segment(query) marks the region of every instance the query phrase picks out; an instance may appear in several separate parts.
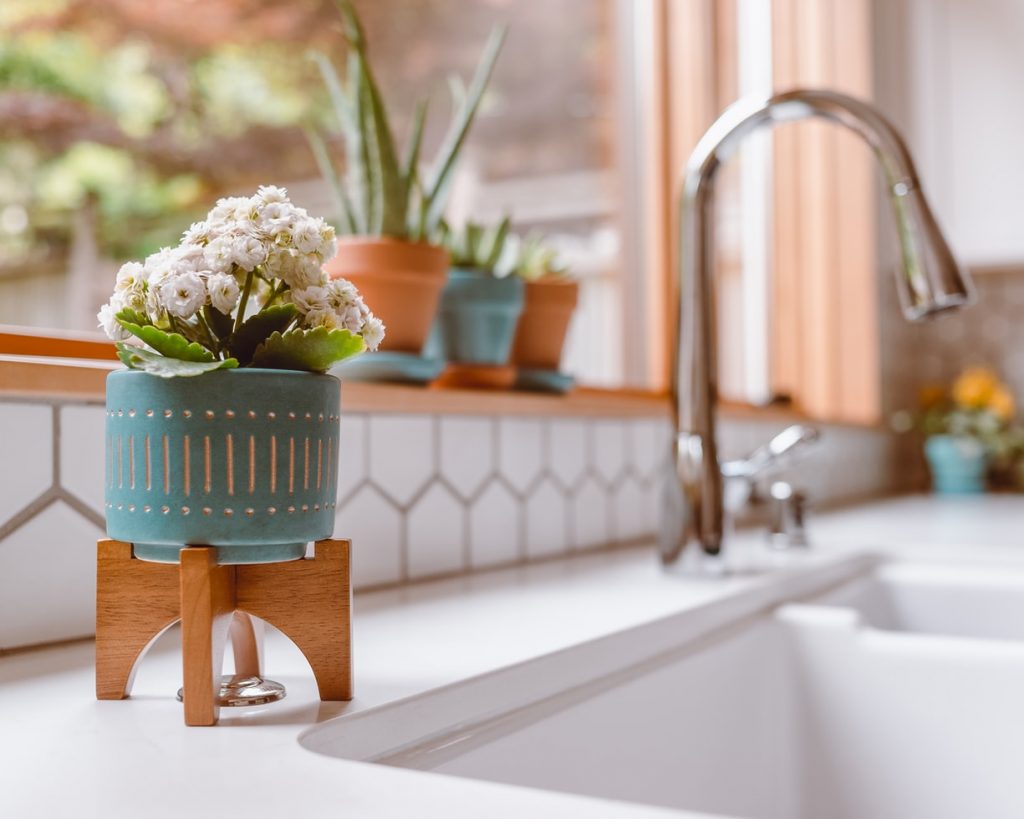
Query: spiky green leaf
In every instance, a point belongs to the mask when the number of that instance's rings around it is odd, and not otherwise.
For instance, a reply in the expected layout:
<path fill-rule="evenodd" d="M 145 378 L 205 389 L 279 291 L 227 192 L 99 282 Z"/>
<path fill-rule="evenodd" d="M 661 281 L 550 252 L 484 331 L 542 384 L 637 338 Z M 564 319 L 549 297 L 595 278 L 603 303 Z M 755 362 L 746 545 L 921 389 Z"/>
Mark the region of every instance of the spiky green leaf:
<path fill-rule="evenodd" d="M 191 342 L 179 333 L 166 332 L 152 325 L 139 325 L 121 318 L 119 313 L 117 319 L 123 328 L 140 339 L 157 353 L 168 358 L 184 361 L 201 362 L 211 362 L 215 360 L 214 354 L 210 350 L 196 342 Z"/>
<path fill-rule="evenodd" d="M 494 65 L 506 35 L 506 27 L 497 25 L 491 32 L 463 103 L 452 122 L 442 144 L 437 162 L 425 190 L 426 217 L 425 231 L 429 236 L 444 213 L 447 196 L 457 159 L 490 79 Z"/>
<path fill-rule="evenodd" d="M 248 318 L 231 337 L 228 344 L 229 352 L 245 366 L 251 363 L 256 349 L 273 334 L 284 332 L 298 315 L 298 308 L 291 302 L 268 307 Z"/>
<path fill-rule="evenodd" d="M 116 344 L 118 357 L 129 368 L 143 371 L 163 378 L 196 376 L 219 369 L 233 369 L 239 365 L 236 359 L 205 361 L 191 361 L 171 358 L 121 342 Z"/>
<path fill-rule="evenodd" d="M 510 226 L 510 217 L 506 216 L 498 225 L 488 231 L 480 248 L 481 259 L 485 268 L 494 271 L 502 255 Z"/>
<path fill-rule="evenodd" d="M 350 235 L 357 233 L 357 229 L 351 203 L 343 184 L 330 158 L 324 138 L 314 129 L 308 127 L 305 132 L 308 141 L 321 174 L 330 188 L 334 197 L 338 215 L 338 221 L 341 232 Z"/>
<path fill-rule="evenodd" d="M 311 329 L 295 329 L 282 334 L 276 332 L 258 347 L 253 357 L 253 365 L 259 367 L 320 372 L 324 372 L 334 364 L 364 351 L 365 345 L 361 337 L 342 329 L 328 330 L 322 327 Z"/>
<path fill-rule="evenodd" d="M 417 104 L 414 112 L 410 137 L 401 172 L 404 200 L 401 206 L 406 222 L 407 233 L 413 240 L 417 240 L 421 237 L 416 236 L 419 222 L 418 213 L 411 208 L 414 193 L 419 189 L 419 176 L 418 169 L 428 105 L 427 100 L 421 100 Z"/>
<path fill-rule="evenodd" d="M 377 194 L 380 211 L 380 234 L 402 238 L 406 231 L 406 213 L 407 191 L 399 165 L 393 137 L 386 110 L 368 64 L 364 57 L 361 74 L 364 80 L 369 130 L 368 142 L 371 152 L 371 160 L 377 164 Z"/>

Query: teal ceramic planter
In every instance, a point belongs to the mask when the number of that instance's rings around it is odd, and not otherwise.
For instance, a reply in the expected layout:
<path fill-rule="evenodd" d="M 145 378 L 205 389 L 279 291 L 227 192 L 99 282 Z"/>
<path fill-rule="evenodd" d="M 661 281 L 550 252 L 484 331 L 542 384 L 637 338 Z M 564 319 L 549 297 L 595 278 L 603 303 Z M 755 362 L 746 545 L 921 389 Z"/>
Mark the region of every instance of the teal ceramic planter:
<path fill-rule="evenodd" d="M 523 308 L 524 296 L 524 285 L 522 280 L 514 276 L 499 279 L 478 270 L 451 268 L 448 281 L 442 293 L 436 330 L 441 354 L 446 361 L 463 364 L 504 365 L 508 363 L 518 320 Z"/>
<path fill-rule="evenodd" d="M 333 534 L 340 419 L 340 384 L 333 376 L 283 370 L 240 369 L 217 371 L 199 376 L 164 379 L 138 371 L 116 371 L 107 377 L 105 504 L 108 536 L 134 544 L 136 558 L 178 563 L 180 549 L 189 545 L 217 546 L 220 564 L 264 563 L 302 558 L 307 543 Z"/>
<path fill-rule="evenodd" d="M 934 490 L 940 494 L 975 494 L 984 492 L 986 487 L 987 455 L 985 447 L 979 441 L 969 438 L 960 438 L 944 435 L 934 435 L 925 440 L 925 452 L 932 475 Z"/>

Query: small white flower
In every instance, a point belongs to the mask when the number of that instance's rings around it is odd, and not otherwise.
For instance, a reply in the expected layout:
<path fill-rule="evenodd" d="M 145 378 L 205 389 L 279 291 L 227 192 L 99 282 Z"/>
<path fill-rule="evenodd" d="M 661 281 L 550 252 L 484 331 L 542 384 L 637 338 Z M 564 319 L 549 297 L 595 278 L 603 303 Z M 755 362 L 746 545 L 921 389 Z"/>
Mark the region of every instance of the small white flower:
<path fill-rule="evenodd" d="M 317 285 L 291 290 L 291 300 L 298 307 L 299 311 L 305 314 L 318 309 L 332 309 L 328 289 Z"/>
<path fill-rule="evenodd" d="M 345 329 L 354 334 L 358 334 L 363 327 L 365 320 L 358 306 L 354 305 L 337 312 L 339 323 Z"/>
<path fill-rule="evenodd" d="M 231 254 L 232 262 L 245 271 L 250 271 L 265 261 L 267 257 L 267 249 L 259 239 L 251 235 L 238 236 L 233 242 Z"/>
<path fill-rule="evenodd" d="M 341 310 L 360 300 L 360 296 L 357 290 L 353 284 L 347 280 L 339 278 L 331 280 L 328 286 L 330 302 L 332 306 L 335 310 Z"/>
<path fill-rule="evenodd" d="M 303 322 L 305 326 L 310 328 L 323 327 L 329 330 L 339 329 L 339 322 L 337 314 L 328 307 L 319 307 L 305 314 Z"/>
<path fill-rule="evenodd" d="M 314 255 L 300 254 L 289 248 L 277 248 L 268 257 L 266 268 L 272 275 L 283 280 L 291 289 L 300 289 L 323 284 L 326 275 L 323 271 L 320 259 Z"/>
<path fill-rule="evenodd" d="M 126 291 L 138 289 L 141 290 L 147 279 L 145 267 L 141 263 L 135 262 L 129 262 L 121 266 L 116 276 L 115 290 L 120 291 Z"/>
<path fill-rule="evenodd" d="M 277 203 L 286 202 L 288 198 L 286 189 L 281 187 L 269 185 L 267 186 L 260 186 L 257 191 L 257 197 L 265 203 Z"/>
<path fill-rule="evenodd" d="M 142 287 L 138 287 L 131 290 L 115 291 L 110 300 L 110 305 L 114 308 L 115 312 L 119 312 L 124 309 L 130 309 L 140 313 L 147 313 L 147 293 Z"/>
<path fill-rule="evenodd" d="M 176 249 L 168 248 L 162 248 L 161 250 L 148 256 L 144 264 L 145 277 L 151 284 L 156 276 L 158 278 L 166 274 L 175 260 Z"/>
<path fill-rule="evenodd" d="M 210 225 L 205 221 L 201 221 L 192 223 L 189 228 L 184 231 L 182 237 L 182 242 L 186 244 L 199 245 L 204 245 L 209 242 L 211 230 Z"/>
<path fill-rule="evenodd" d="M 209 243 L 204 250 L 204 261 L 206 266 L 215 272 L 222 273 L 228 273 L 233 265 L 234 247 L 232 240 L 226 236 L 220 236 Z"/>
<path fill-rule="evenodd" d="M 300 252 L 306 254 L 319 253 L 323 243 L 321 237 L 319 227 L 315 220 L 307 219 L 297 223 L 291 233 L 292 239 L 291 244 Z"/>
<path fill-rule="evenodd" d="M 97 315 L 98 325 L 106 334 L 111 339 L 117 341 L 124 341 L 132 335 L 124 329 L 116 319 L 116 315 L 118 308 L 109 303 L 102 306 Z"/>
<path fill-rule="evenodd" d="M 163 307 L 172 315 L 184 319 L 192 318 L 203 305 L 206 299 L 206 289 L 202 277 L 192 271 L 168 279 L 160 286 L 159 297 Z"/>
<path fill-rule="evenodd" d="M 205 249 L 202 245 L 183 244 L 174 250 L 173 256 L 175 260 L 173 266 L 175 271 L 178 275 L 188 272 L 200 272 L 204 270 L 208 267 L 205 261 Z"/>
<path fill-rule="evenodd" d="M 361 334 L 368 349 L 372 351 L 378 348 L 385 335 L 385 327 L 382 321 L 374 316 L 370 316 L 365 322 Z"/>
<path fill-rule="evenodd" d="M 218 273 L 209 276 L 207 280 L 207 289 L 212 306 L 223 314 L 228 315 L 238 303 L 240 292 L 238 284 L 234 276 L 223 273 Z"/>

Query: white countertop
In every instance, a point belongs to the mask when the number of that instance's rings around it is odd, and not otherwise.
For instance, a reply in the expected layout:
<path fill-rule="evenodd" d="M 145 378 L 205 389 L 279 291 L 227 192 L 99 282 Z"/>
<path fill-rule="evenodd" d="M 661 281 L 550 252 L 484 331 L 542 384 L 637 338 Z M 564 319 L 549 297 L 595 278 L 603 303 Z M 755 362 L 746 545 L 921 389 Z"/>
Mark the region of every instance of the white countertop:
<path fill-rule="evenodd" d="M 887 501 L 820 516 L 810 530 L 819 547 L 804 555 L 775 557 L 759 550 L 755 534 L 740 534 L 735 551 L 776 570 L 712 580 L 667 575 L 659 569 L 652 547 L 621 550 L 357 596 L 355 624 L 355 700 L 350 703 L 319 703 L 308 667 L 292 644 L 273 633 L 267 640 L 267 674 L 288 686 L 287 700 L 261 709 L 224 710 L 217 728 L 186 728 L 175 694 L 181 675 L 176 632 L 170 633 L 143 659 L 130 701 L 97 702 L 93 693 L 93 646 L 90 642 L 0 657 L 0 817 L 105 817 L 212 817 L 284 815 L 308 817 L 516 817 L 680 817 L 677 812 L 518 788 L 336 759 L 306 751 L 297 741 L 301 732 L 320 721 L 356 713 L 642 624 L 698 610 L 741 611 L 741 601 L 764 607 L 803 577 L 857 562 L 850 554 L 872 550 L 922 558 L 1020 564 L 1024 559 L 1024 497 L 986 497 L 956 500 L 917 497 Z"/>

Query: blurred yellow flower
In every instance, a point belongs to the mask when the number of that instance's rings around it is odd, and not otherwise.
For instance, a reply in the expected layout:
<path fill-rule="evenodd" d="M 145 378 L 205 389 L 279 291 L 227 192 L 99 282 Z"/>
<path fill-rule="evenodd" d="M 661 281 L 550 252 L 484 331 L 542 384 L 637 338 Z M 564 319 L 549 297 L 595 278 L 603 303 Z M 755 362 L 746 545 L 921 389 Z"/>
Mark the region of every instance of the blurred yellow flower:
<path fill-rule="evenodd" d="M 1015 411 L 1015 401 L 1013 396 L 1005 386 L 999 385 L 993 392 L 988 403 L 988 408 L 996 417 L 1005 422 L 1013 418 Z"/>
<path fill-rule="evenodd" d="M 997 389 L 1003 389 L 994 373 L 986 368 L 969 368 L 963 372 L 953 385 L 952 395 L 956 403 L 965 408 L 974 409 L 981 409 L 987 407 Z"/>
<path fill-rule="evenodd" d="M 946 390 L 944 386 L 940 384 L 927 384 L 920 389 L 919 396 L 919 402 L 923 410 L 928 410 L 940 404 L 945 400 L 946 394 Z"/>

